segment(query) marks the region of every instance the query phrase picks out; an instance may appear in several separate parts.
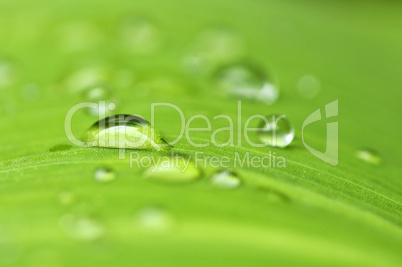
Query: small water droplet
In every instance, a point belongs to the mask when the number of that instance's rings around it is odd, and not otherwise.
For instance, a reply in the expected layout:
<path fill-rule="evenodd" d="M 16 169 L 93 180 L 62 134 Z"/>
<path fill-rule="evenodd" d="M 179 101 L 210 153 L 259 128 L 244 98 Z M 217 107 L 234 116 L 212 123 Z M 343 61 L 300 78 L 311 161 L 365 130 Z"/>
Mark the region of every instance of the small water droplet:
<path fill-rule="evenodd" d="M 276 114 L 267 116 L 265 120 L 262 120 L 259 126 L 258 135 L 259 138 L 263 143 L 273 147 L 285 147 L 289 145 L 292 141 L 294 137 L 294 131 L 293 127 L 290 122 L 285 115 L 274 115 Z"/>
<path fill-rule="evenodd" d="M 281 192 L 272 189 L 266 188 L 260 188 L 260 189 L 265 195 L 267 201 L 273 203 L 286 203 L 290 201 L 289 197 L 285 194 Z"/>
<path fill-rule="evenodd" d="M 87 88 L 96 84 L 107 83 L 111 79 L 112 73 L 111 68 L 101 63 L 96 62 L 73 70 L 68 76 L 64 78 L 64 85 L 72 92 L 81 92 Z"/>
<path fill-rule="evenodd" d="M 168 230 L 172 228 L 174 221 L 173 216 L 164 209 L 157 207 L 146 207 L 141 210 L 136 214 L 135 219 L 136 225 L 142 230 L 151 231 L 155 231 L 159 232 Z"/>
<path fill-rule="evenodd" d="M 112 85 L 121 88 L 126 88 L 130 87 L 133 80 L 134 80 L 134 76 L 130 69 L 120 66 L 118 67 L 108 61 L 107 63 L 101 60 L 95 60 L 97 59 L 83 62 L 69 70 L 61 79 L 61 85 L 65 88 L 72 93 L 81 93 L 87 89 L 95 85 L 103 85 L 111 87 L 107 85 Z M 114 95 L 114 90 L 111 94 Z"/>
<path fill-rule="evenodd" d="M 14 82 L 16 78 L 16 69 L 14 65 L 11 61 L 5 60 L 0 59 L 0 87 L 8 86 L 14 83 Z"/>
<path fill-rule="evenodd" d="M 109 115 L 111 111 L 112 111 L 116 108 L 116 104 L 111 101 L 116 101 L 113 97 L 113 89 L 109 86 L 105 84 L 96 84 L 86 88 L 84 91 L 84 98 L 86 101 L 93 102 L 99 104 L 101 100 L 102 101 L 105 101 L 105 105 L 98 105 L 98 107 L 94 109 L 95 108 L 87 108 L 86 111 L 91 115 L 95 116 L 99 116 L 99 114 L 102 114 Z"/>
<path fill-rule="evenodd" d="M 77 217 L 71 214 L 66 214 L 60 218 L 59 223 L 60 227 L 65 231 L 73 238 L 82 241 L 93 241 L 99 239 L 103 235 L 104 231 L 104 227 L 96 220 L 92 218 L 86 217 Z"/>
<path fill-rule="evenodd" d="M 364 161 L 369 164 L 374 165 L 381 165 L 382 161 L 382 159 L 379 153 L 376 151 L 372 149 L 361 149 L 356 152 L 356 157 L 359 159 Z"/>
<path fill-rule="evenodd" d="M 244 40 L 240 34 L 235 30 L 229 27 L 219 26 L 221 27 L 214 27 L 206 29 L 198 34 L 194 42 L 189 45 L 184 54 L 183 61 L 183 66 L 185 71 L 192 74 L 198 74 L 206 71 L 217 64 L 235 59 L 242 55 L 245 49 Z"/>
<path fill-rule="evenodd" d="M 211 177 L 211 181 L 214 186 L 227 189 L 236 188 L 240 186 L 241 185 L 241 181 L 237 174 L 233 172 L 229 171 L 221 171 L 216 173 Z"/>
<path fill-rule="evenodd" d="M 253 64 L 243 62 L 245 63 L 237 63 L 228 65 L 221 68 L 215 73 L 214 78 L 215 84 L 223 93 L 233 97 L 255 101 L 269 104 L 273 104 L 279 96 L 279 89 L 272 80 L 270 80 L 262 69 Z"/>
<path fill-rule="evenodd" d="M 301 77 L 299 81 L 298 80 L 297 88 L 301 96 L 305 98 L 312 98 L 316 96 L 319 93 L 320 89 L 320 82 L 315 76 L 311 75 L 306 75 L 302 77 Z"/>
<path fill-rule="evenodd" d="M 178 155 L 173 156 L 163 156 L 150 160 L 150 166 L 146 169 L 144 173 L 144 177 L 151 180 L 169 183 L 186 183 L 194 181 L 200 178 L 201 172 L 189 158 Z"/>
<path fill-rule="evenodd" d="M 116 179 L 117 176 L 115 172 L 111 169 L 107 167 L 100 167 L 96 169 L 94 173 L 94 177 L 96 181 L 104 183 L 110 182 Z"/>
<path fill-rule="evenodd" d="M 84 137 L 85 146 L 90 147 L 126 148 L 127 149 L 142 149 L 159 151 L 169 149 L 171 148 L 161 136 L 157 130 L 151 126 L 149 122 L 139 116 L 119 114 L 110 116 L 97 122 L 89 129 Z"/>
<path fill-rule="evenodd" d="M 122 39 L 128 51 L 132 52 L 136 54 L 150 54 L 155 52 L 160 49 L 162 41 L 162 36 L 158 28 L 153 21 L 145 17 L 133 17 L 126 19 L 123 23 L 121 30 Z"/>
<path fill-rule="evenodd" d="M 63 144 L 59 144 L 61 145 L 57 145 L 50 148 L 49 151 L 51 152 L 64 151 L 69 150 L 74 147 L 71 145 Z"/>
<path fill-rule="evenodd" d="M 75 200 L 75 196 L 72 192 L 67 190 L 62 190 L 64 191 L 60 191 L 58 195 L 58 199 L 60 203 L 60 204 L 65 205 L 71 205 Z"/>

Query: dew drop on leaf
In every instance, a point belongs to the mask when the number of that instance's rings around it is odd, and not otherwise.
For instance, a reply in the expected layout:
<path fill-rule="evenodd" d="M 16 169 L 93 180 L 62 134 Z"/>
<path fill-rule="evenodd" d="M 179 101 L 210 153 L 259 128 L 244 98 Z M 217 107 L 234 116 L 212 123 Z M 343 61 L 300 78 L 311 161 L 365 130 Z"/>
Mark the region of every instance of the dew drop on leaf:
<path fill-rule="evenodd" d="M 371 165 L 381 165 L 382 161 L 382 159 L 380 155 L 377 151 L 370 149 L 361 149 L 356 152 L 356 157 L 361 160 Z"/>
<path fill-rule="evenodd" d="M 279 89 L 275 82 L 266 75 L 262 68 L 246 62 L 241 62 L 221 67 L 214 75 L 214 82 L 217 88 L 223 93 L 241 100 L 250 100 L 267 104 L 273 104 L 279 96 Z"/>
<path fill-rule="evenodd" d="M 100 167 L 96 169 L 94 173 L 94 179 L 99 182 L 104 183 L 110 182 L 116 179 L 117 175 L 116 175 L 115 171 L 107 167 Z"/>
<path fill-rule="evenodd" d="M 194 181 L 200 178 L 201 172 L 195 165 L 193 161 L 189 158 L 176 155 L 174 156 L 163 156 L 156 158 L 152 158 L 155 160 L 150 160 L 150 165 L 143 173 L 144 177 L 150 180 L 162 182 L 175 184 L 186 183 Z"/>
<path fill-rule="evenodd" d="M 102 224 L 96 220 L 92 218 L 86 217 L 77 217 L 71 214 L 66 214 L 61 217 L 59 221 L 60 227 L 65 231 L 73 238 L 82 241 L 93 241 L 98 239 L 102 236 L 104 232 L 104 228 Z"/>
<path fill-rule="evenodd" d="M 169 230 L 173 226 L 174 222 L 173 216 L 169 212 L 164 209 L 157 207 L 147 207 L 140 210 L 135 216 L 135 220 L 136 226 L 142 230 L 156 232 Z"/>
<path fill-rule="evenodd" d="M 98 104 L 98 108 L 87 108 L 86 111 L 91 115 L 95 116 L 99 116 L 99 114 L 104 114 L 109 115 L 108 113 L 116 108 L 115 101 L 113 97 L 113 88 L 105 84 L 96 84 L 86 88 L 83 93 L 85 101 L 92 102 Z M 105 101 L 104 105 L 100 104 L 99 105 L 100 101 Z"/>
<path fill-rule="evenodd" d="M 87 88 L 95 84 L 106 83 L 112 79 L 113 73 L 112 67 L 104 63 L 95 61 L 97 62 L 86 63 L 86 65 L 75 68 L 65 77 L 63 79 L 63 84 L 69 91 L 74 92 L 81 92 Z"/>
<path fill-rule="evenodd" d="M 261 142 L 267 145 L 274 147 L 285 147 L 289 145 L 292 141 L 294 137 L 294 129 L 292 125 L 285 115 L 277 115 L 273 114 L 268 116 L 260 122 L 257 133 L 259 138 Z"/>
<path fill-rule="evenodd" d="M 152 127 L 148 121 L 138 116 L 121 114 L 110 116 L 95 123 L 86 133 L 84 137 L 85 147 L 102 147 L 113 148 L 136 149 L 154 150 L 159 151 L 170 149 L 171 147 L 161 136 L 157 130 Z"/>
<path fill-rule="evenodd" d="M 215 173 L 211 178 L 211 183 L 215 186 L 220 188 L 229 189 L 236 188 L 240 186 L 241 184 L 241 180 L 236 173 L 229 171 L 222 171 Z"/>
<path fill-rule="evenodd" d="M 312 98 L 316 96 L 319 92 L 321 87 L 320 82 L 315 76 L 311 75 L 304 75 L 306 76 L 301 77 L 297 85 L 297 89 L 300 95 L 305 98 Z"/>
<path fill-rule="evenodd" d="M 121 35 L 123 43 L 126 48 L 128 52 L 131 52 L 135 54 L 149 54 L 153 53 L 157 51 L 161 48 L 162 44 L 162 35 L 159 29 L 153 21 L 145 17 L 131 17 L 125 20 L 121 28 Z"/>
<path fill-rule="evenodd" d="M 50 148 L 49 151 L 52 152 L 64 151 L 69 150 L 74 147 L 71 145 L 63 144 L 59 144 L 61 145 L 57 145 Z"/>
<path fill-rule="evenodd" d="M 199 74 L 204 72 L 218 64 L 224 63 L 237 58 L 242 55 L 245 49 L 244 40 L 240 34 L 233 28 L 220 26 L 206 29 L 200 32 L 192 43 L 188 45 L 187 49 L 185 49 L 184 55 L 182 61 L 184 70 L 191 74 Z"/>
<path fill-rule="evenodd" d="M 272 190 L 266 190 L 266 199 L 268 202 L 275 203 L 285 203 L 290 201 L 288 196 L 278 191 Z"/>

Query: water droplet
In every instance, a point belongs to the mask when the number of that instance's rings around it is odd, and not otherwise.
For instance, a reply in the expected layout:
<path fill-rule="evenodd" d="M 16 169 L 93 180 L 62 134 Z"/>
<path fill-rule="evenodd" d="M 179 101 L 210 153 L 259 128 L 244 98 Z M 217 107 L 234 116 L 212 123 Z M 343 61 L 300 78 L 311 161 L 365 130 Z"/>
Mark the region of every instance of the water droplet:
<path fill-rule="evenodd" d="M 257 188 L 259 191 L 264 194 L 265 198 L 268 202 L 275 203 L 285 203 L 290 201 L 290 199 L 287 195 L 283 193 L 278 191 L 271 188 L 263 187 Z"/>
<path fill-rule="evenodd" d="M 214 80 L 218 88 L 225 94 L 238 98 L 256 101 L 268 104 L 273 104 L 277 99 L 279 95 L 279 90 L 273 81 L 269 79 L 262 69 L 250 63 L 236 63 L 230 65 L 224 66 L 215 73 Z"/>
<path fill-rule="evenodd" d="M 96 169 L 94 173 L 94 177 L 96 181 L 104 183 L 110 182 L 116 179 L 116 173 L 111 169 L 107 167 L 101 167 L 97 169 Z"/>
<path fill-rule="evenodd" d="M 68 72 L 61 80 L 62 86 L 68 90 L 73 93 L 81 93 L 87 89 L 94 86 L 99 85 L 104 85 L 108 87 L 109 84 L 121 88 L 126 88 L 130 87 L 132 82 L 134 79 L 134 75 L 129 69 L 125 68 L 117 67 L 110 63 L 106 63 L 100 60 L 89 60 L 89 61 L 81 63 Z M 112 97 L 114 92 L 111 89 Z"/>
<path fill-rule="evenodd" d="M 50 148 L 49 151 L 51 152 L 64 151 L 69 150 L 74 147 L 72 145 L 60 144 L 62 145 L 57 145 Z"/>
<path fill-rule="evenodd" d="M 241 35 L 235 30 L 229 27 L 213 27 L 200 32 L 197 36 L 194 42 L 189 45 L 184 54 L 183 63 L 184 70 L 192 74 L 198 74 L 206 71 L 217 64 L 235 59 L 242 55 L 245 49 L 244 41 Z"/>
<path fill-rule="evenodd" d="M 116 108 L 116 104 L 111 101 L 116 101 L 113 97 L 113 91 L 111 87 L 105 84 L 97 84 L 87 87 L 84 91 L 84 97 L 85 101 L 93 102 L 99 104 L 97 108 L 87 108 L 86 111 L 91 115 L 95 116 L 99 116 L 99 114 L 109 115 L 111 111 L 112 111 Z M 100 101 L 105 101 L 104 105 L 100 104 L 99 105 Z"/>
<path fill-rule="evenodd" d="M 149 166 L 144 173 L 144 177 L 151 180 L 169 183 L 186 183 L 194 181 L 200 178 L 201 173 L 200 171 L 191 160 L 190 158 L 180 156 L 179 154 L 174 156 L 163 156 L 156 158 L 151 158 Z"/>
<path fill-rule="evenodd" d="M 298 80 L 297 88 L 301 96 L 305 98 L 312 98 L 316 96 L 319 93 L 320 89 L 320 82 L 315 76 L 311 75 L 306 75 L 302 77 L 301 77 L 299 81 Z"/>
<path fill-rule="evenodd" d="M 164 209 L 157 207 L 146 207 L 141 210 L 136 214 L 135 219 L 137 225 L 141 230 L 154 231 L 165 231 L 171 229 L 173 225 L 174 221 L 173 216 Z"/>
<path fill-rule="evenodd" d="M 13 84 L 16 78 L 16 69 L 13 63 L 7 60 L 4 60 L 0 59 L 0 87 L 7 86 Z"/>
<path fill-rule="evenodd" d="M 359 159 L 364 161 L 369 164 L 374 165 L 381 165 L 382 161 L 382 159 L 379 153 L 371 149 L 361 149 L 356 152 L 356 157 Z"/>
<path fill-rule="evenodd" d="M 239 177 L 235 173 L 228 171 L 221 171 L 216 173 L 211 177 L 211 181 L 214 186 L 227 189 L 236 188 L 240 186 L 241 185 L 241 181 Z"/>
<path fill-rule="evenodd" d="M 62 190 L 64 191 L 60 191 L 58 195 L 58 199 L 60 203 L 60 204 L 65 205 L 70 205 L 75 201 L 75 197 L 73 193 L 72 192 L 67 190 Z"/>
<path fill-rule="evenodd" d="M 138 54 L 150 54 L 155 52 L 160 49 L 162 41 L 162 37 L 160 32 L 157 26 L 152 21 L 147 18 L 143 17 L 132 17 L 125 20 L 122 26 L 121 31 L 122 39 L 128 51 Z"/>
<path fill-rule="evenodd" d="M 72 92 L 80 92 L 91 86 L 95 84 L 107 83 L 111 79 L 112 73 L 111 68 L 101 63 L 96 62 L 89 65 L 76 69 L 69 74 L 64 80 L 64 85 Z"/>
<path fill-rule="evenodd" d="M 94 219 L 86 217 L 77 217 L 71 214 L 66 214 L 60 218 L 59 223 L 60 227 L 69 234 L 72 238 L 83 241 L 93 241 L 98 239 L 102 236 L 104 232 L 104 228 L 99 222 Z"/>
<path fill-rule="evenodd" d="M 87 132 L 84 138 L 85 146 L 90 147 L 103 147 L 114 148 L 137 149 L 143 149 L 159 151 L 169 149 L 171 148 L 161 136 L 158 131 L 151 126 L 147 120 L 137 116 L 120 114 L 111 116 L 110 116 L 95 123 Z"/>
<path fill-rule="evenodd" d="M 273 115 L 267 116 L 265 120 L 262 120 L 259 126 L 258 135 L 259 139 L 265 144 L 275 147 L 285 147 L 290 144 L 294 137 L 294 131 L 293 127 L 290 122 L 285 115 L 277 115 Z"/>

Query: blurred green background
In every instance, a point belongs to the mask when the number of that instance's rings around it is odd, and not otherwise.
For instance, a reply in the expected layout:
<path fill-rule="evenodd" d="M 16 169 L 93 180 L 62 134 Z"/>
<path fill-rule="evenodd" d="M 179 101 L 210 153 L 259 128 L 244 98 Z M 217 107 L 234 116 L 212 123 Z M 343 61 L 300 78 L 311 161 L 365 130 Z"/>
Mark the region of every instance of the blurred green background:
<path fill-rule="evenodd" d="M 402 226 L 400 147 L 401 115 L 402 3 L 397 1 L 264 1 L 260 0 L 150 1 L 42 1 L 0 0 L 0 266 L 56 266 L 201 265 L 264 266 L 268 265 L 347 266 L 399 266 L 401 261 Z M 88 86 L 101 83 L 110 88 L 108 99 L 116 103 L 115 114 L 139 114 L 150 121 L 150 103 L 167 102 L 180 106 L 186 117 L 201 113 L 211 119 L 217 114 L 226 114 L 237 120 L 237 99 L 222 95 L 214 80 L 216 73 L 225 66 L 234 62 L 252 62 L 263 72 L 268 73 L 279 89 L 279 98 L 271 105 L 253 101 L 242 101 L 242 121 L 255 114 L 286 114 L 295 129 L 295 139 L 288 148 L 253 148 L 244 141 L 242 146 L 194 148 L 183 138 L 172 150 L 192 157 L 197 150 L 211 156 L 233 156 L 234 152 L 262 156 L 271 151 L 286 158 L 286 169 L 237 168 L 233 170 L 243 183 L 231 191 L 214 187 L 209 179 L 217 170 L 206 167 L 196 182 L 180 185 L 158 183 L 143 179 L 143 168 L 129 168 L 128 160 L 118 160 L 118 150 L 71 147 L 65 135 L 64 120 L 67 111 L 75 104 L 91 100 L 85 92 Z M 301 125 L 309 114 L 335 99 L 339 99 L 339 165 L 334 167 L 314 157 L 304 148 L 301 138 Z M 169 142 L 180 132 L 180 122 L 175 111 L 160 109 L 154 125 Z M 315 148 L 324 150 L 326 133 L 324 120 L 305 132 L 306 141 Z M 79 137 L 98 119 L 82 110 L 73 117 L 73 131 Z M 116 179 L 109 183 L 97 182 L 93 173 L 100 165 L 110 168 Z M 363 149 L 377 153 L 379 160 L 363 160 L 355 155 Z M 194 140 L 209 140 L 209 132 L 192 133 Z M 318 90 L 308 99 L 299 91 L 310 87 Z M 140 151 L 140 155 L 158 157 L 158 152 Z M 214 121 L 213 129 L 227 126 L 224 122 Z M 301 82 L 307 75 L 307 88 Z"/>

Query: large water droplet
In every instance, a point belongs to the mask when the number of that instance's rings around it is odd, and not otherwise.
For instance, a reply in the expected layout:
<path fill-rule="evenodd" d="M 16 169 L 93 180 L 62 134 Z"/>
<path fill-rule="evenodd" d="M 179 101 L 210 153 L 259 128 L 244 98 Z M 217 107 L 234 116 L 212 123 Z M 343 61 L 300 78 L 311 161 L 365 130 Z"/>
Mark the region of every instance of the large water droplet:
<path fill-rule="evenodd" d="M 258 135 L 259 139 L 265 144 L 275 147 L 285 147 L 290 144 L 294 137 L 294 131 L 293 127 L 290 122 L 285 115 L 274 115 L 276 114 L 267 116 L 265 120 L 262 120 L 259 126 Z"/>
<path fill-rule="evenodd" d="M 268 104 L 273 104 L 277 99 L 279 95 L 279 89 L 272 80 L 271 81 L 262 69 L 250 63 L 237 63 L 229 65 L 223 67 L 216 72 L 214 79 L 217 87 L 224 93 L 233 97 L 261 102 Z"/>
<path fill-rule="evenodd" d="M 68 233 L 72 238 L 77 239 L 83 241 L 92 241 L 98 239 L 103 235 L 104 231 L 104 227 L 97 221 L 91 218 L 85 217 L 77 217 L 71 214 L 66 214 L 60 218 L 59 223 L 60 227 Z"/>
<path fill-rule="evenodd" d="M 298 80 L 297 88 L 301 96 L 305 98 L 312 98 L 316 96 L 319 93 L 320 89 L 320 82 L 315 76 L 311 75 L 308 75 L 301 77 L 299 81 Z"/>
<path fill-rule="evenodd" d="M 221 171 L 216 173 L 211 177 L 211 181 L 214 186 L 226 189 L 236 188 L 240 186 L 241 185 L 241 181 L 237 174 L 233 172 L 229 171 Z"/>
<path fill-rule="evenodd" d="M 170 183 L 186 183 L 194 181 L 200 178 L 201 172 L 189 158 L 177 155 L 173 156 L 163 156 L 156 158 L 149 158 L 150 165 L 144 172 L 144 177 L 151 180 Z"/>
<path fill-rule="evenodd" d="M 120 114 L 121 115 L 116 115 L 110 116 L 95 123 L 87 132 L 84 138 L 85 146 L 90 147 L 126 148 L 127 149 L 143 149 L 160 151 L 171 148 L 161 136 L 158 131 L 151 126 L 145 119 L 137 116 Z"/>
<path fill-rule="evenodd" d="M 99 167 L 101 168 L 97 168 L 94 173 L 94 177 L 96 181 L 104 183 L 110 182 L 116 179 L 117 176 L 115 172 L 111 169 L 107 167 Z"/>
<path fill-rule="evenodd" d="M 356 152 L 356 157 L 361 160 L 362 160 L 369 164 L 374 165 L 381 165 L 382 161 L 382 159 L 379 153 L 378 152 L 371 149 L 361 149 Z"/>
<path fill-rule="evenodd" d="M 124 21 L 121 29 L 122 39 L 128 51 L 138 54 L 148 54 L 156 52 L 160 48 L 162 41 L 162 37 L 160 32 L 158 28 L 152 21 L 147 18 L 143 17 L 132 17 Z"/>
<path fill-rule="evenodd" d="M 157 232 L 169 230 L 172 226 L 174 221 L 170 213 L 165 210 L 161 208 L 155 207 L 146 207 L 141 210 L 136 214 L 135 219 L 137 225 L 141 230 L 152 231 L 157 231 Z"/>

